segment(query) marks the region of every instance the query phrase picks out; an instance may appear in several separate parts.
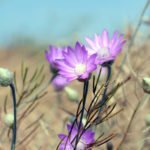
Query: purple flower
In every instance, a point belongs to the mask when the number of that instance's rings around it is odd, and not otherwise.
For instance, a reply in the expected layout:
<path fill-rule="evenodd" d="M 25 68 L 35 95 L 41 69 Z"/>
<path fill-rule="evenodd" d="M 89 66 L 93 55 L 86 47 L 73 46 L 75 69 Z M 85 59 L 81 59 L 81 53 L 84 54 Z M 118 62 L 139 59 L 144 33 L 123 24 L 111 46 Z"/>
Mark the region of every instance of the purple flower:
<path fill-rule="evenodd" d="M 67 84 L 68 83 L 66 78 L 63 77 L 59 75 L 55 77 L 52 82 L 56 90 L 59 91 L 63 89 Z"/>
<path fill-rule="evenodd" d="M 49 53 L 48 51 L 45 51 L 46 57 L 50 64 L 52 68 L 53 69 L 58 70 L 57 65 L 56 59 L 57 60 L 59 60 L 64 58 L 62 52 L 66 50 L 65 48 L 55 48 L 54 46 L 50 46 L 49 49 L 50 49 Z"/>
<path fill-rule="evenodd" d="M 67 52 L 63 52 L 64 57 L 65 58 L 61 60 L 57 60 L 57 62 L 59 70 L 59 74 L 68 79 L 67 80 L 67 81 L 71 81 L 75 79 L 84 79 L 88 78 L 90 73 L 94 70 L 96 69 L 97 65 L 95 64 L 95 60 L 97 55 L 95 54 L 88 57 L 88 54 L 84 46 L 81 46 L 79 42 L 77 42 L 75 46 L 75 49 L 71 48 L 72 47 L 67 47 Z"/>
<path fill-rule="evenodd" d="M 69 134 L 71 130 L 71 133 L 69 137 L 63 134 L 59 134 L 58 136 L 62 141 L 60 145 L 59 146 L 59 150 L 74 150 L 75 142 L 75 138 L 76 140 L 75 136 L 77 135 L 78 131 L 78 130 L 74 125 L 73 128 L 72 127 L 72 125 L 67 125 L 68 133 Z M 90 150 L 92 149 L 90 148 L 89 147 L 90 144 L 94 143 L 94 138 L 95 134 L 91 129 L 89 130 L 85 130 L 83 134 L 82 133 L 82 132 L 83 130 L 80 131 L 79 138 L 81 134 L 82 134 L 81 138 L 80 138 L 77 146 L 77 150 L 84 150 L 85 148 L 89 148 L 89 149 Z M 70 129 L 72 128 L 72 130 Z"/>
<path fill-rule="evenodd" d="M 89 55 L 95 54 L 96 52 L 97 56 L 97 64 L 103 64 L 108 62 L 111 61 L 115 60 L 117 54 L 120 53 L 121 50 L 123 46 L 126 42 L 127 41 L 122 41 L 124 35 L 122 34 L 118 37 L 117 38 L 118 34 L 118 31 L 115 31 L 113 36 L 111 40 L 109 40 L 109 36 L 107 31 L 105 28 L 102 34 L 102 37 L 96 34 L 95 33 L 95 38 L 93 42 L 90 38 L 87 38 L 85 39 L 88 44 L 90 47 L 91 48 L 87 48 Z"/>

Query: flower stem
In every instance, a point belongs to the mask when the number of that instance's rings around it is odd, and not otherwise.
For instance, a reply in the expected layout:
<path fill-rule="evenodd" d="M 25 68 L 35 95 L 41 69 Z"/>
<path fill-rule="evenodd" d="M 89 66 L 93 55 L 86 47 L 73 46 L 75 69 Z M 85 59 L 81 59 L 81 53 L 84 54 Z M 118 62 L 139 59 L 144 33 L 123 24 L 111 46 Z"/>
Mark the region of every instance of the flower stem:
<path fill-rule="evenodd" d="M 143 150 L 145 147 L 147 143 L 148 138 L 150 135 L 150 130 L 149 130 L 144 139 L 141 146 L 140 146 L 138 150 Z"/>
<path fill-rule="evenodd" d="M 112 86 L 112 88 L 113 88 L 122 70 L 123 66 L 125 63 L 128 57 L 127 57 L 129 53 L 130 52 L 133 45 L 135 39 L 139 30 L 141 25 L 142 25 L 143 19 L 143 17 L 150 4 L 150 0 L 147 0 L 147 1 L 140 15 L 140 17 L 138 21 L 138 23 L 132 36 L 130 40 L 124 56 L 122 60 L 121 65 L 119 67 L 118 71 L 116 75 L 115 80 Z M 131 72 L 132 70 L 133 75 L 135 75 L 135 72 L 134 74 L 132 69 Z M 130 69 L 131 69 L 130 63 L 129 65 Z"/>
<path fill-rule="evenodd" d="M 143 100 L 138 101 L 138 102 L 133 112 L 128 125 L 125 132 L 121 141 L 117 147 L 116 150 L 120 150 L 122 147 L 122 145 L 124 142 L 130 129 L 132 124 L 135 117 L 135 116 L 143 103 L 148 99 L 150 95 L 149 94 L 145 94 L 142 99 Z"/>
<path fill-rule="evenodd" d="M 16 99 L 15 88 L 13 83 L 11 83 L 10 86 L 12 93 L 13 100 L 14 110 L 14 118 L 13 131 L 13 135 L 11 147 L 11 150 L 15 150 L 16 141 L 17 129 L 17 117 L 16 104 Z"/>
<path fill-rule="evenodd" d="M 79 133 L 80 130 L 82 125 L 82 121 L 84 113 L 85 106 L 86 102 L 86 100 L 88 89 L 89 81 L 86 80 L 84 83 L 83 94 L 83 101 L 81 113 L 80 120 L 78 128 L 78 133 Z M 79 138 L 79 134 L 76 136 L 78 137 L 76 137 L 74 150 L 76 150 Z"/>
<path fill-rule="evenodd" d="M 106 83 L 105 88 L 103 94 L 103 96 L 100 102 L 100 105 L 103 105 L 105 103 L 105 100 L 107 89 L 109 83 L 111 72 L 111 65 L 107 65 L 106 68 L 107 66 L 108 71 Z M 104 106 L 100 107 L 99 113 L 98 116 L 100 114 L 103 109 L 103 107 Z"/>

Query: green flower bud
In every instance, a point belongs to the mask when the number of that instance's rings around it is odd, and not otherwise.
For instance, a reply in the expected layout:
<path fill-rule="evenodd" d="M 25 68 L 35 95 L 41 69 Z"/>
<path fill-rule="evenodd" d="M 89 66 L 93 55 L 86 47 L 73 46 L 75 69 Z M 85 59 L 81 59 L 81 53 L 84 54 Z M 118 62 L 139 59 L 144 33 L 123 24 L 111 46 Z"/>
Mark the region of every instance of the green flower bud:
<path fill-rule="evenodd" d="M 12 83 L 13 77 L 13 73 L 9 71 L 9 70 L 4 68 L 0 68 L 0 86 L 8 86 Z"/>
<path fill-rule="evenodd" d="M 147 114 L 145 118 L 146 125 L 149 126 L 150 126 L 150 114 Z"/>
<path fill-rule="evenodd" d="M 86 122 L 87 122 L 86 118 L 83 118 L 82 121 L 83 126 L 85 126 Z"/>
<path fill-rule="evenodd" d="M 150 78 L 148 77 L 144 77 L 142 83 L 143 89 L 146 93 L 150 93 Z"/>
<path fill-rule="evenodd" d="M 64 89 L 66 93 L 69 100 L 72 101 L 78 101 L 78 96 L 79 98 L 78 93 L 78 92 L 73 89 L 69 87 L 65 87 Z"/>
<path fill-rule="evenodd" d="M 14 115 L 9 113 L 5 115 L 4 121 L 6 125 L 6 126 L 11 127 L 13 126 L 14 122 Z"/>

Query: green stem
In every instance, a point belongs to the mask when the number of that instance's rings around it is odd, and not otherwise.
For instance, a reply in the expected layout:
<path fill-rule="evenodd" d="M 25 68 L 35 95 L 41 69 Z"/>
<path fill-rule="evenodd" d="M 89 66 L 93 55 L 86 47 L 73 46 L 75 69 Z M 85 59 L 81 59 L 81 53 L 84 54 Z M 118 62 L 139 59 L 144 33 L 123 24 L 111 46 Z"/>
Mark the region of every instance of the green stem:
<path fill-rule="evenodd" d="M 115 82 L 113 83 L 112 88 L 114 87 L 115 83 L 119 76 L 121 71 L 122 71 L 122 68 L 126 61 L 129 51 L 130 51 L 133 44 L 138 31 L 142 23 L 142 20 L 145 13 L 150 3 L 150 0 L 147 0 L 147 2 L 144 7 L 143 9 L 140 17 L 137 25 L 134 32 L 132 37 L 127 48 L 124 56 L 120 66 L 118 70 L 118 72 L 115 78 Z"/>
<path fill-rule="evenodd" d="M 88 89 L 89 81 L 85 81 L 84 83 L 83 96 L 83 103 L 81 113 L 80 120 L 78 128 L 78 133 L 79 133 L 82 125 L 82 121 L 84 113 L 85 106 L 86 102 L 86 100 Z M 81 134 L 77 135 L 75 142 L 75 145 L 74 150 L 76 150 L 79 138 L 79 135 Z"/>
<path fill-rule="evenodd" d="M 12 93 L 13 100 L 14 110 L 14 118 L 13 131 L 13 135 L 11 147 L 11 150 L 15 150 L 16 141 L 17 131 L 17 113 L 16 106 L 17 108 L 16 103 L 16 99 L 15 88 L 13 83 L 11 83 L 10 86 Z"/>
<path fill-rule="evenodd" d="M 103 105 L 105 103 L 106 97 L 107 88 L 109 83 L 111 72 L 111 65 L 108 65 L 106 66 L 108 70 L 107 77 L 106 84 L 103 94 L 102 100 L 100 101 L 100 105 Z M 98 115 L 100 114 L 103 109 L 103 106 L 101 107 L 100 108 Z"/>

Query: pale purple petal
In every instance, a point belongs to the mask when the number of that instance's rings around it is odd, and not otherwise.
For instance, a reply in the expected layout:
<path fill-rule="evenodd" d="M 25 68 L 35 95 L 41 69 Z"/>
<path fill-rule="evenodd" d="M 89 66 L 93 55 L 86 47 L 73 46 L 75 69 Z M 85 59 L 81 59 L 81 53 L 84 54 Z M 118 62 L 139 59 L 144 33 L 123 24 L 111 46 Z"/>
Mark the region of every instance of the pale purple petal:
<path fill-rule="evenodd" d="M 95 44 L 90 38 L 86 37 L 85 39 L 88 44 L 89 44 L 91 48 L 95 49 L 96 48 Z"/>
<path fill-rule="evenodd" d="M 109 44 L 109 48 L 113 48 L 112 47 L 116 40 L 118 33 L 118 31 L 115 31 L 113 36 Z"/>
<path fill-rule="evenodd" d="M 102 35 L 103 43 L 104 47 L 108 47 L 109 37 L 108 38 L 108 33 L 106 29 L 105 28 Z"/>
<path fill-rule="evenodd" d="M 89 62 L 88 60 L 87 66 L 92 65 L 90 64 L 95 64 L 96 59 L 97 55 L 98 54 L 94 54 L 89 57 Z"/>
<path fill-rule="evenodd" d="M 71 59 L 70 56 L 69 58 L 67 53 L 64 53 L 65 61 L 66 63 L 72 67 L 75 67 L 76 63 L 77 62 L 73 60 L 75 59 Z"/>
<path fill-rule="evenodd" d="M 103 42 L 100 36 L 96 34 L 95 35 L 95 41 L 97 48 L 103 48 L 104 47 Z"/>
<path fill-rule="evenodd" d="M 64 88 L 67 84 L 68 83 L 66 78 L 63 77 L 59 75 L 55 77 L 52 81 L 53 84 L 56 90 L 60 91 L 60 90 L 64 89 Z"/>
<path fill-rule="evenodd" d="M 73 77 L 68 77 L 67 80 L 69 82 L 74 80 L 78 78 L 79 77 L 75 76 Z"/>
<path fill-rule="evenodd" d="M 59 134 L 58 136 L 61 140 L 65 138 L 67 136 L 63 134 Z"/>
<path fill-rule="evenodd" d="M 121 34 L 112 47 L 112 51 L 114 51 L 123 38 L 124 36 L 125 35 Z"/>
<path fill-rule="evenodd" d="M 117 54 L 121 52 L 119 51 L 121 51 L 123 46 L 126 42 L 126 40 L 122 42 L 121 42 L 119 46 L 118 44 L 118 47 L 114 50 L 116 51 L 112 51 L 112 55 L 117 55 Z"/>
<path fill-rule="evenodd" d="M 89 77 L 89 73 L 87 71 L 86 73 L 80 76 L 80 78 L 85 79 Z"/>
<path fill-rule="evenodd" d="M 88 78 L 89 74 L 94 70 L 92 70 L 93 68 L 89 70 L 86 69 L 86 65 L 89 69 L 89 66 L 95 65 L 95 59 L 96 55 L 93 56 L 88 58 L 88 53 L 85 47 L 78 42 L 77 42 L 75 46 L 75 49 L 71 48 L 72 47 L 67 47 L 67 52 L 63 52 L 64 59 L 59 60 L 55 61 L 57 62 L 58 69 L 59 67 L 59 71 L 58 73 L 64 77 L 67 78 L 67 81 L 71 81 L 78 78 L 79 79 L 84 79 Z"/>
<path fill-rule="evenodd" d="M 89 72 L 93 72 L 91 71 L 96 70 L 97 66 L 98 65 L 91 65 L 91 66 L 87 68 L 88 73 Z"/>
<path fill-rule="evenodd" d="M 88 47 L 86 48 L 88 52 L 89 57 L 93 54 L 97 54 L 96 63 L 97 64 L 102 64 L 112 60 L 112 61 L 115 60 L 117 54 L 121 51 L 123 46 L 125 43 L 125 41 L 121 42 L 124 36 L 122 33 L 118 38 L 118 31 L 115 31 L 113 36 L 109 41 L 109 36 L 107 31 L 105 28 L 102 34 L 102 39 L 99 35 L 95 34 L 95 39 L 93 41 L 90 39 L 86 38 L 87 43 L 89 44 L 90 48 Z M 93 45 L 95 46 L 90 46 Z M 104 50 L 106 51 L 101 51 Z"/>
<path fill-rule="evenodd" d="M 95 134 L 91 129 L 89 130 L 84 130 L 84 131 L 81 129 L 80 136 L 82 132 L 83 131 L 83 134 L 82 135 L 78 143 L 79 143 L 81 144 L 77 145 L 77 150 L 79 149 L 80 150 L 87 149 L 91 150 L 92 148 L 88 146 L 96 141 L 94 139 Z M 68 136 L 66 136 L 66 137 L 62 134 L 63 135 L 59 136 L 61 140 L 62 139 L 65 137 L 65 138 L 59 146 L 59 149 L 64 148 L 65 148 L 65 145 L 67 150 L 73 150 L 74 145 L 74 141 L 72 144 L 72 141 L 76 135 L 77 134 L 77 130 L 76 126 L 73 126 L 73 129 L 72 126 L 73 125 L 67 125 L 68 130 Z M 69 132 L 72 130 L 71 134 L 69 134 Z"/>

